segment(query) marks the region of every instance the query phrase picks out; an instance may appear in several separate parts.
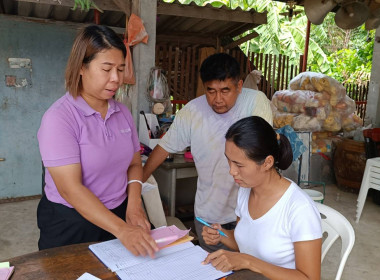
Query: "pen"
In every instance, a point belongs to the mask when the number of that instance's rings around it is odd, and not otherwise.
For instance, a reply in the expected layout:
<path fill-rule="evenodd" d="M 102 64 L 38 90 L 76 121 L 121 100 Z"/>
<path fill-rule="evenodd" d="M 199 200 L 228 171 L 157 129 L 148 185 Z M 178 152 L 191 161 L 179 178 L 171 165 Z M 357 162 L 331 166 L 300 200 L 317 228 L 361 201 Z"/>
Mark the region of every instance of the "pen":
<path fill-rule="evenodd" d="M 196 217 L 197 220 L 206 226 L 212 228 L 212 226 L 201 218 L 200 217 Z M 225 233 L 218 229 L 217 231 L 218 231 L 220 235 L 227 237 L 228 237 Z"/>

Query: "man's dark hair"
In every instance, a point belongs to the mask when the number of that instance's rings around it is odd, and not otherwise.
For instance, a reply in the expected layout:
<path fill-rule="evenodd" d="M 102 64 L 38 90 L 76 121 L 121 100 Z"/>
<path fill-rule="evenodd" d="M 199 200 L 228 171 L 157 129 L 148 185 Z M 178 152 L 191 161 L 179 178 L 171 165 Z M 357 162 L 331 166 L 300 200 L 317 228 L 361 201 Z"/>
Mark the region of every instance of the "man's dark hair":
<path fill-rule="evenodd" d="M 236 59 L 229 55 L 224 53 L 218 53 L 210 56 L 205 59 L 202 64 L 200 70 L 200 75 L 203 83 L 214 80 L 222 81 L 230 78 L 237 81 L 240 79 L 240 66 Z"/>

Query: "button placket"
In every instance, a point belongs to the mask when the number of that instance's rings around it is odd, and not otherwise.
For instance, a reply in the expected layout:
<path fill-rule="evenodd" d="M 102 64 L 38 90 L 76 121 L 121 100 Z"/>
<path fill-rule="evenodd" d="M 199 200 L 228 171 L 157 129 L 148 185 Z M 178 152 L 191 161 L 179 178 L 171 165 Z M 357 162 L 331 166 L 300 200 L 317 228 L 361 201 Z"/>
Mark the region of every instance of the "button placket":
<path fill-rule="evenodd" d="M 107 126 L 107 122 L 105 119 L 103 123 L 105 131 L 107 137 L 111 137 L 112 136 Z"/>
<path fill-rule="evenodd" d="M 104 128 L 106 132 L 107 137 L 113 137 L 112 130 L 108 129 L 108 121 L 113 113 L 115 112 L 111 110 L 112 111 L 108 111 L 106 116 L 104 120 Z"/>
<path fill-rule="evenodd" d="M 106 125 L 106 120 L 104 120 L 101 116 L 99 112 L 97 112 L 95 113 L 99 122 L 101 127 L 102 127 L 103 132 L 107 138 L 108 136 L 109 138 L 109 133 L 107 128 Z"/>

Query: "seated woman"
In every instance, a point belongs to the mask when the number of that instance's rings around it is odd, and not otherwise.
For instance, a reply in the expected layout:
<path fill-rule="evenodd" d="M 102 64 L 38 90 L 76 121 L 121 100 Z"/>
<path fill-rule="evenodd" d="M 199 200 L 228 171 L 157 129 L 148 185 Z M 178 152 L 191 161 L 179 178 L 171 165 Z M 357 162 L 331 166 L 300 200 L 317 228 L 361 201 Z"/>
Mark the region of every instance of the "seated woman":
<path fill-rule="evenodd" d="M 260 117 L 254 116 L 242 119 L 231 126 L 226 135 L 225 154 L 229 163 L 231 173 L 239 187 L 236 210 L 237 224 L 235 230 L 228 231 L 223 229 L 217 224 L 212 224 L 213 228 L 203 227 L 202 236 L 207 244 L 214 245 L 220 242 L 237 252 L 219 250 L 208 255 L 204 262 L 206 264 L 210 263 L 217 269 L 222 271 L 248 269 L 262 274 L 270 279 L 320 279 L 322 234 L 320 214 L 309 196 L 293 182 L 281 176 L 277 169 L 286 170 L 292 162 L 292 151 L 288 139 L 283 135 L 278 135 L 268 123 Z M 228 237 L 219 235 L 217 229 L 222 230 Z"/>
<path fill-rule="evenodd" d="M 39 250 L 78 243 L 109 240 L 117 237 L 127 249 L 136 255 L 153 255 L 158 249 L 157 245 L 150 235 L 150 225 L 142 208 L 141 193 L 142 165 L 140 157 L 140 145 L 131 113 L 123 104 L 115 101 L 113 97 L 123 81 L 126 51 L 123 41 L 111 28 L 98 25 L 90 25 L 80 31 L 74 42 L 66 69 L 66 85 L 67 93 L 52 105 L 43 116 L 38 134 L 39 148 L 46 171 L 45 178 L 45 194 L 40 201 L 37 212 L 38 225 L 40 229 Z"/>

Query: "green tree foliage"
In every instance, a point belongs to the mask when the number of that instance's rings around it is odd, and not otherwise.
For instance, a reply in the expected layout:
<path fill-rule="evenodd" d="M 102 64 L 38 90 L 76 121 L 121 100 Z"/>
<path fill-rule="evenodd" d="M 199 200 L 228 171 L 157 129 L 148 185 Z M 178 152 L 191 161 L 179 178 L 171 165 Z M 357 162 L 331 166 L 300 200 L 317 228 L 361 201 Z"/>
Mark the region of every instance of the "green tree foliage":
<path fill-rule="evenodd" d="M 370 77 L 372 62 L 374 38 L 375 30 L 369 32 L 362 26 L 352 30 L 343 30 L 336 26 L 334 19 L 334 14 L 330 12 L 325 19 L 322 25 L 316 26 L 312 26 L 311 32 L 311 36 L 321 47 L 327 57 L 327 61 L 321 65 L 317 63 L 314 59 L 309 59 L 308 65 L 312 71 L 325 73 L 343 83 L 350 83 L 361 84 L 367 82 Z"/>
<path fill-rule="evenodd" d="M 312 25 L 310 36 L 308 58 L 308 63 L 307 67 L 312 71 L 323 73 L 333 77 L 339 81 L 345 83 L 364 83 L 369 80 L 371 69 L 373 51 L 374 31 L 367 32 L 363 26 L 352 30 L 343 30 L 336 26 L 334 19 L 334 13 L 329 13 L 321 25 Z M 267 24 L 258 26 L 255 30 L 259 36 L 241 45 L 241 49 L 247 54 L 250 52 L 272 54 L 277 55 L 282 54 L 290 57 L 291 63 L 298 65 L 300 57 L 304 52 L 306 32 L 307 20 L 304 12 L 295 15 L 290 22 L 288 17 L 283 15 L 287 13 L 287 6 L 283 3 L 277 1 L 265 0 L 177 0 L 184 5 L 193 2 L 200 6 L 209 4 L 215 7 L 220 7 L 224 5 L 232 9 L 239 7 L 244 10 L 248 10 L 253 9 L 259 12 L 267 12 Z M 242 37 L 250 33 L 249 31 L 241 35 Z M 174 0 L 163 0 L 167 2 L 174 2 Z M 303 10 L 300 6 L 295 10 Z"/>
<path fill-rule="evenodd" d="M 232 9 L 239 7 L 244 10 L 249 10 L 251 7 L 256 1 L 254 0 L 231 0 L 233 1 L 227 0 L 177 0 L 182 4 L 189 4 L 192 2 L 200 6 L 203 6 L 209 4 L 213 6 L 213 7 L 217 7 L 226 6 Z M 172 3 L 176 0 L 164 0 L 164 2 Z"/>

